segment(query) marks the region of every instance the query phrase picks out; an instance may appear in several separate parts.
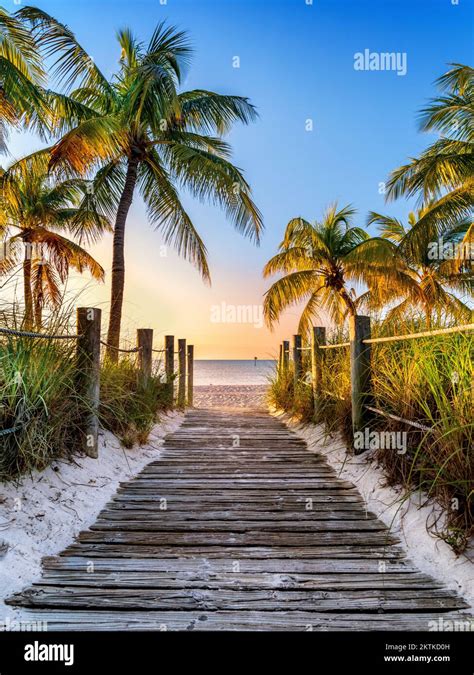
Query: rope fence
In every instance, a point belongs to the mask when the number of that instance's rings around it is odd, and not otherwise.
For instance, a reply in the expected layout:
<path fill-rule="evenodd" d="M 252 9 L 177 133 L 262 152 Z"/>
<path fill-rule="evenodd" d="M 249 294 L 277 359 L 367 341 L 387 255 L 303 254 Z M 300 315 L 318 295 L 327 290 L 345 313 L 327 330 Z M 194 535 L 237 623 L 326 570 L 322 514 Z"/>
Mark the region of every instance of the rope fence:
<path fill-rule="evenodd" d="M 101 340 L 100 343 L 101 345 L 106 347 L 107 349 L 111 349 L 118 353 L 125 353 L 127 354 L 140 352 L 142 349 L 142 347 L 137 347 L 129 349 L 124 349 L 116 347 L 106 342 Z"/>
<path fill-rule="evenodd" d="M 165 349 L 153 349 L 153 329 L 137 329 L 137 346 L 129 349 L 120 348 L 110 344 L 101 338 L 101 310 L 97 308 L 77 308 L 77 334 L 58 335 L 6 328 L 0 328 L 0 335 L 6 335 L 10 337 L 53 340 L 77 340 L 76 365 L 78 376 L 78 392 L 83 400 L 87 402 L 87 413 L 83 415 L 81 434 L 83 451 L 89 457 L 98 458 L 99 413 L 100 399 L 101 345 L 107 349 L 112 362 L 117 362 L 119 354 L 137 354 L 137 371 L 146 382 L 153 376 L 153 353 L 165 354 L 165 384 L 169 391 L 171 403 L 176 402 L 182 408 L 193 405 L 194 373 L 194 345 L 188 345 L 185 339 L 178 339 L 178 351 L 174 349 L 175 340 L 174 336 L 165 336 Z M 17 424 L 9 429 L 0 429 L 0 438 L 20 431 L 26 424 Z M 176 372 L 174 355 L 178 355 L 178 367 Z M 177 379 L 177 395 L 175 399 L 175 379 Z"/>
<path fill-rule="evenodd" d="M 352 428 L 354 434 L 367 428 L 374 416 L 384 417 L 407 425 L 427 433 L 433 433 L 435 428 L 414 420 L 410 420 L 382 410 L 373 405 L 373 398 L 371 345 L 376 344 L 464 333 L 474 330 L 474 323 L 409 334 L 372 338 L 370 317 L 356 315 L 349 318 L 349 341 L 333 344 L 326 344 L 326 327 L 313 327 L 311 346 L 302 346 L 302 335 L 293 335 L 292 350 L 288 339 L 281 343 L 279 352 L 278 373 L 283 373 L 289 369 L 290 350 L 293 354 L 293 369 L 294 387 L 302 383 L 312 387 L 313 393 L 315 418 L 317 419 L 321 410 L 323 396 L 341 400 L 345 398 L 323 388 L 323 379 L 325 363 L 323 356 L 324 350 L 350 348 L 350 395 Z M 311 383 L 304 379 L 303 351 L 311 351 Z"/>
<path fill-rule="evenodd" d="M 442 329 L 437 329 L 430 331 L 426 331 L 417 333 L 395 336 L 372 338 L 362 341 L 366 344 L 374 344 L 398 341 L 424 338 L 434 336 L 444 335 L 465 332 L 474 330 L 474 323 Z"/>
<path fill-rule="evenodd" d="M 20 425 L 18 425 L 14 427 L 13 428 L 0 430 L 0 437 L 1 437 L 15 433 L 19 431 L 24 428 L 24 424 Z"/>
<path fill-rule="evenodd" d="M 65 334 L 67 335 L 43 334 L 35 332 L 4 328 L 0 328 L 0 334 L 3 334 L 14 337 L 25 337 L 33 339 L 61 340 L 67 340 L 78 339 L 82 336 L 78 335 L 73 335 Z"/>
<path fill-rule="evenodd" d="M 432 432 L 435 430 L 431 427 L 429 427 L 418 422 L 409 420 L 381 410 L 372 406 L 366 405 L 365 407 L 370 411 L 382 416 L 398 421 L 427 432 Z"/>
<path fill-rule="evenodd" d="M 346 342 L 342 343 L 325 345 L 320 345 L 319 348 L 322 349 L 328 350 L 330 349 L 345 348 L 350 346 L 350 342 Z"/>

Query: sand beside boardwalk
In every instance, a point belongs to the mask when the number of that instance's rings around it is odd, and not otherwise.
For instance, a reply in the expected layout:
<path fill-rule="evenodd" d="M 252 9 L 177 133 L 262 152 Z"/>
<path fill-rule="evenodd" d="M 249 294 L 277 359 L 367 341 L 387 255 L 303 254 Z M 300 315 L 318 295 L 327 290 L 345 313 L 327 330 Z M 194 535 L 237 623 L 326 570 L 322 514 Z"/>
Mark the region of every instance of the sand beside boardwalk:
<path fill-rule="evenodd" d="M 236 408 L 259 407 L 267 409 L 266 394 L 268 387 L 267 385 L 203 385 L 194 387 L 194 403 L 195 407 L 204 408 L 227 407 Z"/>
<path fill-rule="evenodd" d="M 89 527 L 118 487 L 119 481 L 131 479 L 148 463 L 159 458 L 164 436 L 180 427 L 183 416 L 175 413 L 165 417 L 154 429 L 147 445 L 133 450 L 122 450 L 117 439 L 107 432 L 102 436 L 99 461 L 79 456 L 69 463 L 57 462 L 43 472 L 24 478 L 19 485 L 0 485 L 0 628 L 7 618 L 19 618 L 21 610 L 3 604 L 2 600 L 39 578 L 41 557 L 56 554 L 70 544 L 78 532 Z M 279 416 L 288 426 L 308 443 L 308 452 L 322 453 L 342 478 L 353 482 L 366 500 L 369 508 L 401 538 L 401 545 L 422 571 L 432 575 L 452 589 L 461 592 L 470 603 L 474 603 L 474 565 L 464 556 L 456 557 L 447 544 L 430 536 L 426 530 L 425 523 L 430 507 L 421 507 L 414 498 L 406 501 L 401 509 L 398 501 L 401 494 L 386 486 L 383 474 L 370 460 L 370 456 L 349 457 L 339 438 L 326 439 L 319 428 L 312 425 L 300 426 L 286 416 Z M 195 406 L 201 408 L 243 409 L 248 408 L 267 410 L 266 385 L 215 385 L 195 387 Z"/>
<path fill-rule="evenodd" d="M 99 460 L 77 455 L 70 461 L 55 461 L 45 470 L 25 477 L 18 483 L 0 484 L 0 632 L 6 620 L 18 616 L 22 610 L 4 604 L 3 600 L 14 592 L 21 590 L 39 577 L 41 570 L 41 560 L 43 556 L 56 554 L 72 543 L 76 535 L 94 523 L 98 514 L 116 491 L 120 482 L 133 478 L 144 466 L 160 457 L 164 437 L 178 428 L 183 420 L 183 415 L 175 412 L 162 416 L 161 422 L 154 427 L 147 444 L 129 450 L 123 448 L 117 438 L 108 431 L 100 435 Z"/>

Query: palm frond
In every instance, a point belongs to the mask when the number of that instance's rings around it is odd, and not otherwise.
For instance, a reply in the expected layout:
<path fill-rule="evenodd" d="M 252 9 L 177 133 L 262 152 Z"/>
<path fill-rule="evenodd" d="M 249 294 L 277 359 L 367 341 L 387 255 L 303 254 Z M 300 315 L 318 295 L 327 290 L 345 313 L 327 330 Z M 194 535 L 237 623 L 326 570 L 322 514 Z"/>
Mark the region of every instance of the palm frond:
<path fill-rule="evenodd" d="M 197 267 L 204 280 L 210 281 L 210 273 L 207 261 L 207 254 L 206 247 L 181 203 L 177 192 L 166 170 L 162 167 L 156 154 L 150 154 L 145 162 L 141 164 L 139 180 L 141 191 L 147 207 L 148 215 L 151 223 L 162 232 L 166 243 L 172 245 L 178 253 L 191 262 Z"/>
<path fill-rule="evenodd" d="M 278 320 L 282 312 L 290 306 L 301 302 L 307 298 L 316 290 L 319 278 L 317 274 L 312 270 L 305 270 L 291 273 L 274 282 L 266 293 L 264 299 L 264 315 L 267 325 L 271 328 Z"/>
<path fill-rule="evenodd" d="M 195 90 L 182 93 L 178 97 L 181 110 L 180 116 L 187 128 L 207 134 L 216 133 L 220 135 L 227 133 L 236 121 L 248 124 L 258 119 L 258 114 L 255 108 L 250 102 L 248 98 L 238 96 L 222 95 L 204 90 Z"/>
<path fill-rule="evenodd" d="M 73 33 L 68 27 L 59 22 L 46 12 L 36 7 L 27 6 L 17 11 L 16 15 L 21 21 L 30 26 L 33 35 L 45 59 L 55 59 L 51 68 L 52 76 L 67 90 L 74 86 L 91 87 L 107 93 L 110 97 L 114 95 L 113 89 L 106 78 L 89 55 L 78 42 Z"/>

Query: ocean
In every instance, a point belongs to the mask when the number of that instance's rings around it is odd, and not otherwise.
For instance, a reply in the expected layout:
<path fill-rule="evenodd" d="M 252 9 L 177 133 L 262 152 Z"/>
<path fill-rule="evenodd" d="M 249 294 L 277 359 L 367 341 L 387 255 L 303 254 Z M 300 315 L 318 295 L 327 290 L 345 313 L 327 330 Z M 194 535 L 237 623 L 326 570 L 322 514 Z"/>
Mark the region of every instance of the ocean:
<path fill-rule="evenodd" d="M 276 361 L 272 360 L 252 360 L 196 360 L 194 366 L 194 382 L 195 386 L 223 385 L 266 385 L 274 369 Z"/>

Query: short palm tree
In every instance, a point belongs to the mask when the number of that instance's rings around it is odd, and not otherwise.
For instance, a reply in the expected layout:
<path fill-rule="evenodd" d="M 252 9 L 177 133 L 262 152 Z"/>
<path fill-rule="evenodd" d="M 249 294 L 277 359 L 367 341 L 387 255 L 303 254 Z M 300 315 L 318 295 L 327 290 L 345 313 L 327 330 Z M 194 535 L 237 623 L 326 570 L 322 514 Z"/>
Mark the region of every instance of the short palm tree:
<path fill-rule="evenodd" d="M 35 322 L 38 329 L 41 324 L 42 311 L 45 306 L 58 307 L 62 299 L 60 285 L 65 282 L 71 268 L 81 272 L 88 270 L 94 279 L 104 280 L 104 271 L 97 261 L 79 243 L 68 237 L 73 236 L 78 240 L 95 241 L 103 232 L 111 230 L 108 220 L 101 215 L 88 191 L 89 182 L 77 179 L 54 182 L 45 172 L 45 166 L 40 170 L 38 161 L 19 161 L 0 175 L 0 229 L 6 253 L 0 267 L 0 274 L 10 272 L 16 265 L 21 264 L 23 271 L 25 314 L 24 323 L 27 328 L 31 328 Z"/>
<path fill-rule="evenodd" d="M 425 232 L 426 224 L 430 218 L 430 205 L 416 212 L 410 212 L 407 226 L 395 218 L 371 212 L 368 219 L 368 225 L 377 224 L 380 230 L 379 251 L 383 248 L 385 259 L 393 255 L 394 264 L 388 266 L 386 281 L 364 297 L 368 304 L 382 305 L 387 304 L 393 305 L 386 315 L 386 320 L 393 321 L 405 318 L 414 312 L 422 312 L 425 318 L 427 327 L 431 327 L 434 316 L 453 318 L 462 321 L 470 321 L 472 317 L 472 309 L 462 299 L 472 299 L 474 280 L 472 262 L 463 245 L 471 224 L 471 220 L 465 220 L 445 231 L 441 240 L 431 240 L 425 235 L 420 237 L 420 232 Z M 390 283 L 393 269 L 403 282 Z M 447 255 L 443 254 L 443 249 L 447 250 Z"/>
<path fill-rule="evenodd" d="M 42 48 L 54 53 L 58 48 L 63 52 L 57 63 L 60 74 L 70 71 L 70 84 L 81 81 L 63 100 L 54 99 L 58 123 L 56 129 L 64 135 L 52 150 L 52 166 L 67 168 L 80 174 L 94 167 L 100 167 L 95 180 L 96 197 L 109 212 L 116 210 L 113 249 L 111 303 L 108 335 L 109 357 L 114 360 L 119 343 L 125 280 L 125 231 L 128 213 L 137 188 L 146 203 L 150 222 L 162 230 L 166 243 L 174 245 L 178 252 L 196 265 L 205 280 L 210 278 L 205 245 L 181 202 L 178 190 L 183 187 L 201 200 L 208 200 L 224 208 L 238 230 L 258 241 L 262 227 L 261 215 L 250 197 L 250 188 L 241 171 L 229 161 L 230 147 L 222 138 L 236 120 L 247 124 L 256 119 L 256 111 L 246 98 L 223 95 L 204 90 L 177 92 L 183 73 L 192 53 L 185 34 L 163 24 L 156 28 L 147 46 L 138 41 L 129 30 L 119 31 L 120 69 L 109 83 L 68 30 L 37 9 L 28 8 L 22 16 L 29 21 Z"/>
<path fill-rule="evenodd" d="M 453 64 L 453 68 L 437 80 L 442 92 L 421 113 L 421 130 L 440 133 L 441 137 L 425 150 L 419 158 L 414 158 L 407 164 L 393 171 L 388 182 L 388 199 L 418 195 L 422 203 L 431 205 L 411 235 L 413 239 L 420 237 L 426 241 L 428 232 L 430 238 L 439 237 L 471 213 L 474 205 L 474 69 L 466 65 Z M 472 230 L 465 233 L 468 238 L 472 235 Z"/>
<path fill-rule="evenodd" d="M 273 283 L 265 295 L 264 312 L 267 323 L 270 327 L 278 320 L 282 312 L 292 305 L 305 301 L 306 305 L 300 319 L 298 331 L 307 336 L 314 319 L 318 317 L 320 310 L 324 310 L 336 325 L 342 325 L 347 315 L 356 315 L 357 303 L 355 291 L 347 285 L 351 282 L 374 284 L 383 276 L 386 268 L 383 260 L 375 261 L 373 243 L 368 234 L 362 228 L 350 226 L 355 210 L 349 206 L 339 209 L 334 204 L 326 212 L 322 220 L 312 224 L 302 218 L 295 218 L 288 223 L 278 254 L 267 263 L 264 269 L 265 278 L 283 272 L 282 277 Z"/>

